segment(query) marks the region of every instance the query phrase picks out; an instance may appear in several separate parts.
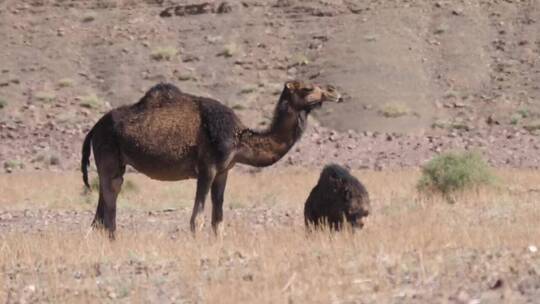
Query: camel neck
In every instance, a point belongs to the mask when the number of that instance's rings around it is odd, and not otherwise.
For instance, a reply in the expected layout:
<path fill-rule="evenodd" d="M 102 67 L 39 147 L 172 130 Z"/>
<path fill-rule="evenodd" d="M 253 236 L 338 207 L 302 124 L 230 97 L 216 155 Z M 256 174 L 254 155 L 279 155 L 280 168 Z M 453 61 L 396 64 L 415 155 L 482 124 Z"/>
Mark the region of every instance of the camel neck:
<path fill-rule="evenodd" d="M 297 111 L 291 108 L 282 95 L 276 108 L 271 126 L 266 131 L 256 131 L 249 129 L 244 130 L 240 135 L 239 142 L 241 147 L 237 156 L 237 162 L 258 167 L 270 166 L 282 158 L 292 147 L 301 136 L 304 130 L 306 123 L 307 115 L 307 111 Z"/>

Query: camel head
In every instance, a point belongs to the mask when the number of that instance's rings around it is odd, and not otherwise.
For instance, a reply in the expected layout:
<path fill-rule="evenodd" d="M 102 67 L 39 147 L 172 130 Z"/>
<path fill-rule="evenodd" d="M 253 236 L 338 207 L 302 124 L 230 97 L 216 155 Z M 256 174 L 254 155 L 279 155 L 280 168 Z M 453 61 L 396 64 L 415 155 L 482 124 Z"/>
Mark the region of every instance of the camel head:
<path fill-rule="evenodd" d="M 342 102 L 341 94 L 331 85 L 323 86 L 297 81 L 286 81 L 282 96 L 288 100 L 291 107 L 298 111 L 311 111 L 312 109 L 320 107 L 325 102 Z"/>
<path fill-rule="evenodd" d="M 364 221 L 366 217 L 370 214 L 371 210 L 370 201 L 367 192 L 363 191 L 359 191 L 360 189 L 353 187 L 346 186 L 344 190 L 345 202 L 345 215 L 346 219 L 353 227 L 358 228 L 362 228 L 364 225 Z"/>

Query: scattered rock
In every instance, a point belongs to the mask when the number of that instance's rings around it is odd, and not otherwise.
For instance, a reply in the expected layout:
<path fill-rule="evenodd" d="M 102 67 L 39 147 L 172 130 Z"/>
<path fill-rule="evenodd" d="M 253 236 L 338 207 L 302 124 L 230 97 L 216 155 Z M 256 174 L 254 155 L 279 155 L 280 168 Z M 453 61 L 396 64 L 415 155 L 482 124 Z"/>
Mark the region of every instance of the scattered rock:
<path fill-rule="evenodd" d="M 206 2 L 205 3 L 197 4 L 180 5 L 172 6 L 164 10 L 160 13 L 160 17 L 184 16 L 189 15 L 195 15 L 206 14 L 210 13 L 221 14 L 230 13 L 232 10 L 232 6 L 227 2 L 222 2 L 218 4 L 213 2 L 212 3 Z"/>

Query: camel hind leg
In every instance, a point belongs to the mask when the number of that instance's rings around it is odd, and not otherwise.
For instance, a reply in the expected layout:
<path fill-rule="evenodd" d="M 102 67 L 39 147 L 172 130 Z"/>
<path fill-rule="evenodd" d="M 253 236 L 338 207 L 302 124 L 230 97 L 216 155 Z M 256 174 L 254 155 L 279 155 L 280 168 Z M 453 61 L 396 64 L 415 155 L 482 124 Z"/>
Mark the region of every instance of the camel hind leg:
<path fill-rule="evenodd" d="M 221 225 L 223 218 L 223 209 L 224 193 L 226 185 L 228 172 L 226 171 L 216 176 L 212 185 L 211 191 L 212 207 L 212 227 L 216 236 L 221 236 Z"/>
<path fill-rule="evenodd" d="M 119 193 L 120 193 L 123 182 L 123 176 L 125 172 L 125 164 L 123 164 L 119 157 L 120 153 L 107 144 L 107 148 L 99 149 L 95 155 L 99 178 L 99 199 L 94 220 L 92 224 L 93 227 L 104 227 L 109 233 L 109 237 L 114 240 L 114 233 L 116 229 L 116 201 Z"/>
<path fill-rule="evenodd" d="M 204 225 L 204 207 L 207 195 L 210 191 L 210 189 L 216 175 L 216 170 L 212 166 L 208 167 L 203 164 L 199 165 L 199 175 L 197 179 L 197 186 L 196 195 L 191 218 L 190 221 L 190 226 L 192 233 L 196 233 L 198 229 L 201 230 Z"/>

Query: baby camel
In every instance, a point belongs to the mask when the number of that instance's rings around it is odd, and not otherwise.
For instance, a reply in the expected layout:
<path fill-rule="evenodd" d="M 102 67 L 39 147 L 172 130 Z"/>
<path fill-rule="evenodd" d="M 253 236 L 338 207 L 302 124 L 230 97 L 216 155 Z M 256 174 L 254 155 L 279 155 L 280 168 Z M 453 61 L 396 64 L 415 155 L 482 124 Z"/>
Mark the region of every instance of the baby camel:
<path fill-rule="evenodd" d="M 216 234 L 223 216 L 222 206 L 228 171 L 237 163 L 260 167 L 272 165 L 288 152 L 304 131 L 308 114 L 324 102 L 341 102 L 341 95 L 331 86 L 324 87 L 297 81 L 287 81 L 276 106 L 272 123 L 266 131 L 257 131 L 247 128 L 230 108 L 213 99 L 190 95 L 169 84 L 159 84 L 153 87 L 135 104 L 116 108 L 104 115 L 87 134 L 83 144 L 81 168 L 85 185 L 88 186 L 87 169 L 92 146 L 99 179 L 99 200 L 92 227 L 103 226 L 113 239 L 116 226 L 116 201 L 122 185 L 126 165 L 130 165 L 140 172 L 154 179 L 172 181 L 197 178 L 197 187 L 190 225 L 193 232 L 203 225 L 203 217 L 199 216 L 203 211 L 207 194 L 211 192 L 212 206 L 212 226 Z"/>
<path fill-rule="evenodd" d="M 312 227 L 317 228 L 326 223 L 330 229 L 339 230 L 343 228 L 345 221 L 351 224 L 353 228 L 362 228 L 364 225 L 364 220 L 369 214 L 371 209 L 369 195 L 363 184 L 346 169 L 336 164 L 329 164 L 322 171 L 316 186 L 312 190 L 305 204 L 304 214 L 306 226 L 310 231 Z"/>

